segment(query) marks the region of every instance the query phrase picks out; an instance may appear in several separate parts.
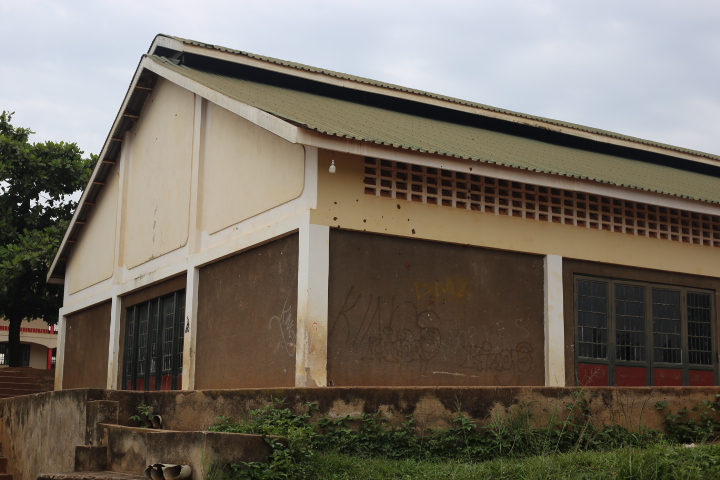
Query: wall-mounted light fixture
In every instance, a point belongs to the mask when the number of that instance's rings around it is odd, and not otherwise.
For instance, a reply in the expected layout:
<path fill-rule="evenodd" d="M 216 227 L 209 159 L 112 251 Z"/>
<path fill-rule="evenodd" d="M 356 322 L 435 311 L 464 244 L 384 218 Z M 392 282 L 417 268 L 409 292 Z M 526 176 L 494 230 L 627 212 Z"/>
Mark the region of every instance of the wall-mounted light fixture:
<path fill-rule="evenodd" d="M 336 171 L 336 167 L 333 159 L 329 168 L 329 173 L 335 173 Z"/>

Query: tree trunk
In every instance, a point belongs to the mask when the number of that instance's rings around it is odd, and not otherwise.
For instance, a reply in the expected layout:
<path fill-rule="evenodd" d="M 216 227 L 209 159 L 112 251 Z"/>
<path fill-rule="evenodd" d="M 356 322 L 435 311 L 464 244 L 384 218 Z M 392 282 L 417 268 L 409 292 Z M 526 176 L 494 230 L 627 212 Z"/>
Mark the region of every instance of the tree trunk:
<path fill-rule="evenodd" d="M 16 316 L 10 316 L 9 321 L 10 322 L 8 344 L 9 349 L 8 356 L 8 365 L 11 367 L 22 367 L 22 352 L 20 340 L 20 331 L 23 318 Z"/>

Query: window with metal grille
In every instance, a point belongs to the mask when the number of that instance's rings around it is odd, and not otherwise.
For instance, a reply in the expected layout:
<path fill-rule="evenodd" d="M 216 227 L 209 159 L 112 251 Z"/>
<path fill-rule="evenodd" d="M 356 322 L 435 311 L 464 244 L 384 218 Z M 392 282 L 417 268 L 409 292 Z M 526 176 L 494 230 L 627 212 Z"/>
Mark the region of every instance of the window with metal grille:
<path fill-rule="evenodd" d="M 182 385 L 183 333 L 185 301 L 185 292 L 182 290 L 130 307 L 126 309 L 125 338 L 122 385 L 122 389 L 137 390 L 164 390 L 179 389 Z"/>
<path fill-rule="evenodd" d="M 715 354 L 713 338 L 714 293 L 685 287 L 653 284 L 612 279 L 603 279 L 577 276 L 575 280 L 576 354 L 577 378 L 579 384 L 596 386 L 607 385 L 630 386 L 651 385 L 666 386 L 699 385 L 715 385 Z"/>
<path fill-rule="evenodd" d="M 710 215 L 587 193 L 517 182 L 479 175 L 368 157 L 365 160 L 365 194 L 501 215 L 517 217 L 607 231 L 707 246 L 720 247 L 720 216 Z"/>

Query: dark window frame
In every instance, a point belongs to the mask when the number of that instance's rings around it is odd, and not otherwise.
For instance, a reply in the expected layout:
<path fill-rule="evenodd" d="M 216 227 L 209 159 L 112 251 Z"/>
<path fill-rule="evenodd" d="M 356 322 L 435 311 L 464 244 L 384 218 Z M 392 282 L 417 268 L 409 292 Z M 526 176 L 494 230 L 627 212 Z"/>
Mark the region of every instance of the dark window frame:
<path fill-rule="evenodd" d="M 654 369 L 669 369 L 682 370 L 683 386 L 690 385 L 690 371 L 713 371 L 714 385 L 718 385 L 718 369 L 716 333 L 716 292 L 713 290 L 677 285 L 646 282 L 617 278 L 575 274 L 573 279 L 574 355 L 575 372 L 579 372 L 579 364 L 608 365 L 608 386 L 617 386 L 616 367 L 641 367 L 646 369 L 646 386 L 654 386 Z M 635 360 L 618 360 L 617 355 L 617 313 L 616 286 L 628 286 L 644 288 L 645 327 L 644 334 L 645 359 L 641 361 Z M 581 357 L 579 311 L 579 283 L 584 281 L 602 283 L 606 284 L 607 340 L 607 358 Z M 680 311 L 681 361 L 677 363 L 655 361 L 655 337 L 653 309 L 653 291 L 660 290 L 678 291 L 680 295 Z M 691 364 L 689 345 L 689 317 L 688 294 L 708 295 L 710 302 L 710 335 L 711 351 L 709 364 Z M 576 381 L 579 385 L 579 379 L 576 375 Z"/>
<path fill-rule="evenodd" d="M 184 341 L 185 311 L 185 289 L 177 291 L 127 307 L 125 313 L 125 337 L 123 361 L 122 390 L 138 390 L 138 381 L 142 381 L 142 390 L 146 391 L 167 389 L 178 390 L 181 386 Z M 163 381 L 167 377 L 171 378 L 169 388 Z"/>
<path fill-rule="evenodd" d="M 31 344 L 21 344 L 21 362 L 23 367 L 29 367 L 30 359 Z M 8 365 L 9 357 L 9 342 L 4 342 L 0 344 L 0 365 Z"/>

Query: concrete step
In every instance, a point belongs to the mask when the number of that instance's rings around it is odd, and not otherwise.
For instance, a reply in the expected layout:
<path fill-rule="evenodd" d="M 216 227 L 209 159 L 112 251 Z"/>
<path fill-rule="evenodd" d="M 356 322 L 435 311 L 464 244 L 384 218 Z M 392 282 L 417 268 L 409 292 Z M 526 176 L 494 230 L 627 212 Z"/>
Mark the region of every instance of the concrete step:
<path fill-rule="evenodd" d="M 0 480 L 13 480 L 13 476 L 10 474 L 4 473 L 0 473 Z"/>
<path fill-rule="evenodd" d="M 40 474 L 37 478 L 37 480 L 148 480 L 142 475 L 136 475 L 110 471 L 87 471 L 83 472 L 71 472 L 51 474 Z M 0 480 L 8 480 L 4 479 L 0 478 Z"/>
<path fill-rule="evenodd" d="M 8 461 L 6 457 L 0 456 L 0 473 L 6 473 L 7 471 L 7 461 Z"/>
<path fill-rule="evenodd" d="M 40 390 L 41 388 L 38 382 L 35 380 L 30 379 L 26 380 L 8 380 L 0 379 L 0 390 L 5 389 L 15 389 L 19 388 L 30 389 L 36 389 Z"/>

